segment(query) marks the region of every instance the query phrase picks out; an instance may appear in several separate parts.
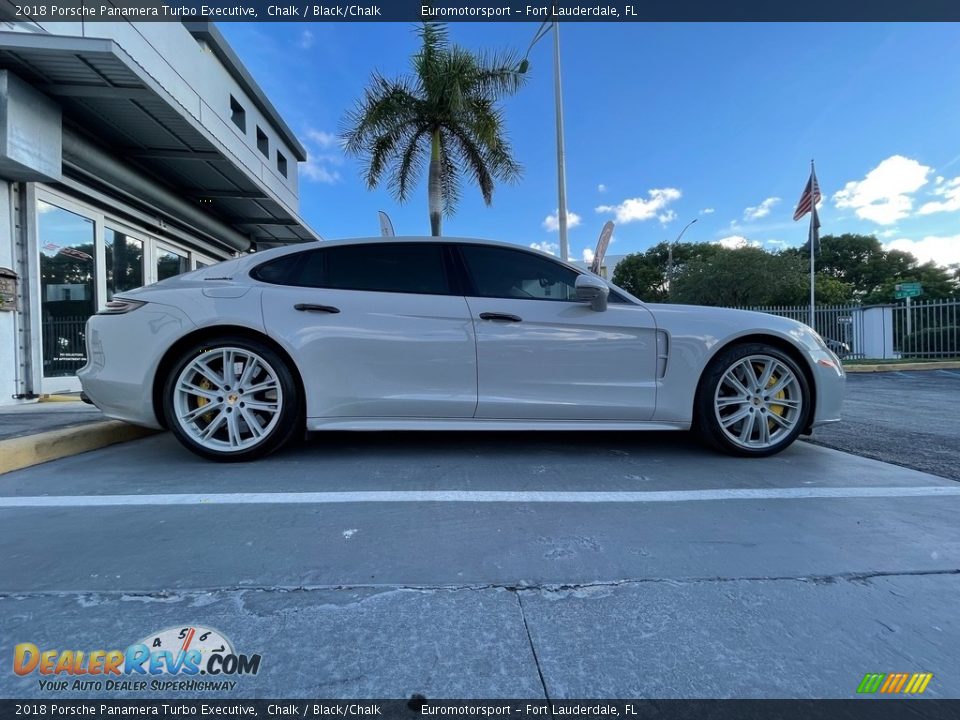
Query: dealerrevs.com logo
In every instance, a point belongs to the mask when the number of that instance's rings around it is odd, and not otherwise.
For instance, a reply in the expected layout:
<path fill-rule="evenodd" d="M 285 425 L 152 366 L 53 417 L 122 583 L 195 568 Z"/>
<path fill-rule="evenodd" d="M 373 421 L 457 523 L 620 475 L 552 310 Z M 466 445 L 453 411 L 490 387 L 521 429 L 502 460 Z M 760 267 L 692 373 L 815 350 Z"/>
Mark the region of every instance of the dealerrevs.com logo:
<path fill-rule="evenodd" d="M 99 649 L 87 650 L 44 648 L 28 641 L 14 646 L 13 672 L 22 677 L 38 675 L 39 689 L 52 692 L 77 690 L 84 691 L 232 691 L 238 682 L 233 677 L 258 674 L 262 655 L 237 653 L 229 639 L 219 631 L 200 626 L 169 627 L 122 649 Z"/>

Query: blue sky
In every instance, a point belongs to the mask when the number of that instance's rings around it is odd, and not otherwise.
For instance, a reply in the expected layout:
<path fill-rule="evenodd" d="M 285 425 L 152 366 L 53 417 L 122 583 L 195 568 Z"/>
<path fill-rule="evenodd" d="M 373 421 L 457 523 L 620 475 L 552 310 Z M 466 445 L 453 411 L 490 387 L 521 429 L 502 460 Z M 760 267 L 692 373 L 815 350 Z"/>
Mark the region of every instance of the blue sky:
<path fill-rule="evenodd" d="M 808 223 L 792 221 L 793 209 L 807 179 L 810 159 L 815 158 L 824 200 L 820 209 L 823 234 L 874 233 L 886 244 L 944 264 L 960 261 L 960 63 L 955 62 L 960 38 L 953 24 L 725 24 L 567 23 L 561 29 L 569 211 L 578 217 L 570 232 L 571 260 L 593 246 L 605 220 L 618 221 L 610 254 L 634 252 L 675 237 L 685 224 L 697 217 L 684 240 L 759 244 L 770 249 L 803 244 Z M 301 212 L 326 239 L 378 234 L 377 209 L 388 211 L 399 234 L 428 234 L 425 178 L 413 200 L 400 207 L 384 189 L 366 190 L 355 161 L 343 157 L 335 141 L 344 113 L 360 95 L 374 68 L 390 77 L 406 73 L 418 40 L 410 23 L 221 23 L 220 29 L 312 154 L 301 168 Z M 551 37 L 533 48 L 528 85 L 504 104 L 509 135 L 525 174 L 517 185 L 497 187 L 492 207 L 485 207 L 476 188 L 466 186 L 458 214 L 444 222 L 444 234 L 493 238 L 551 249 L 558 237 L 547 217 L 555 214 L 557 197 Z M 538 26 L 534 23 L 451 23 L 451 40 L 469 48 L 526 48 Z"/>

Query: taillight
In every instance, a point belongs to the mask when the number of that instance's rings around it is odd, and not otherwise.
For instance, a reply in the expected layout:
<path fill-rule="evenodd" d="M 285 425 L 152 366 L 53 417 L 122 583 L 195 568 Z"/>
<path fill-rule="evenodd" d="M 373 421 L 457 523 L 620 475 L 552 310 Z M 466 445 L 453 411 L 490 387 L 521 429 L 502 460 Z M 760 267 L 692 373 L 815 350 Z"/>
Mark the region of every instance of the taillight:
<path fill-rule="evenodd" d="M 119 298 L 115 298 L 107 302 L 103 310 L 97 313 L 101 315 L 118 314 L 124 314 L 132 311 L 146 304 L 141 301 Z"/>

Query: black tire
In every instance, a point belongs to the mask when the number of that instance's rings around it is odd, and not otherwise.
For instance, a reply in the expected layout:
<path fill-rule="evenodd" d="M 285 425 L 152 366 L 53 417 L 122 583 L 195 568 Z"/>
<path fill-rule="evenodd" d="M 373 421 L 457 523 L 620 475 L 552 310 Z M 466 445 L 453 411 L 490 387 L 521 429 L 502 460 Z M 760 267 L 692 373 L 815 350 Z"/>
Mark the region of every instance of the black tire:
<path fill-rule="evenodd" d="M 162 401 L 163 412 L 168 427 L 180 443 L 196 454 L 207 459 L 223 462 L 243 462 L 263 457 L 281 448 L 304 431 L 304 402 L 293 374 L 286 361 L 276 352 L 263 342 L 239 336 L 224 336 L 197 344 L 184 351 L 173 365 L 164 382 Z M 218 446 L 229 441 L 216 438 L 223 435 L 233 436 L 221 425 L 212 435 L 206 446 L 193 436 L 204 429 L 203 423 L 212 424 L 210 418 L 220 416 L 220 410 L 197 416 L 193 422 L 180 421 L 177 408 L 192 407 L 198 414 L 207 403 L 216 403 L 218 399 L 193 398 L 194 406 L 188 405 L 190 399 L 178 394 L 176 387 L 181 374 L 204 354 L 211 354 L 210 366 L 223 368 L 223 363 L 215 353 L 230 348 L 255 355 L 268 367 L 253 365 L 255 371 L 264 373 L 260 378 L 275 376 L 277 390 L 267 397 L 246 396 L 251 405 L 256 402 L 267 403 L 276 400 L 279 410 L 272 413 L 261 413 L 248 409 L 237 427 L 247 429 L 249 445 L 238 449 Z M 222 393 L 220 399 L 225 412 L 241 411 L 244 399 L 242 390 L 224 385 L 217 390 L 212 382 L 204 378 L 205 390 L 215 394 Z M 245 419 L 251 416 L 266 429 L 259 438 L 255 438 L 250 423 Z"/>
<path fill-rule="evenodd" d="M 776 347 L 762 343 L 749 343 L 731 346 L 720 351 L 703 372 L 696 394 L 693 415 L 693 428 L 708 445 L 729 454 L 747 457 L 764 457 L 778 453 L 793 443 L 809 423 L 812 401 L 808 377 L 793 358 Z M 741 404 L 722 407 L 718 410 L 717 398 L 736 400 L 732 395 L 730 386 L 722 380 L 729 370 L 751 357 L 760 359 L 767 358 L 786 367 L 795 377 L 795 382 L 773 397 L 769 404 L 763 400 L 764 390 L 757 385 L 756 398 Z M 756 416 L 732 423 L 730 430 L 725 429 L 721 421 L 720 413 L 729 413 L 723 417 L 729 422 L 734 413 L 742 410 Z M 761 431 L 759 422 L 764 423 L 770 436 L 768 444 L 761 447 L 761 439 L 756 440 L 757 446 L 751 447 L 754 424 L 758 435 Z M 791 401 L 801 401 L 797 411 L 777 403 L 777 398 L 786 398 L 789 391 Z M 737 429 L 747 435 L 746 439 L 736 440 Z M 790 420 L 792 424 L 789 430 L 782 427 L 781 421 Z M 756 368 L 752 359 L 748 365 Z"/>

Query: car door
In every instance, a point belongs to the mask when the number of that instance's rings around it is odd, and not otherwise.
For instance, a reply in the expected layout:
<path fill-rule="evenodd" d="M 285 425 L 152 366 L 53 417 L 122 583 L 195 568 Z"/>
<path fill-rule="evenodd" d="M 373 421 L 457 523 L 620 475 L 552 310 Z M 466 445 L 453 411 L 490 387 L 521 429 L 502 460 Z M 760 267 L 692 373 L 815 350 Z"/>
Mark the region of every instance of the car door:
<path fill-rule="evenodd" d="M 467 304 L 461 293 L 451 294 L 448 252 L 439 242 L 385 242 L 337 245 L 279 258 L 255 270 L 251 275 L 267 284 L 262 299 L 265 326 L 274 337 L 279 336 L 299 365 L 306 388 L 308 417 L 371 417 L 461 418 L 473 416 L 477 399 L 475 335 Z"/>
<path fill-rule="evenodd" d="M 649 420 L 655 411 L 657 354 L 655 322 L 648 309 L 612 295 L 606 311 L 598 312 L 576 299 L 574 284 L 579 272 L 536 253 L 500 246 L 461 243 L 457 245 L 467 281 L 467 299 L 476 332 L 478 368 L 478 418 L 574 420 Z"/>

